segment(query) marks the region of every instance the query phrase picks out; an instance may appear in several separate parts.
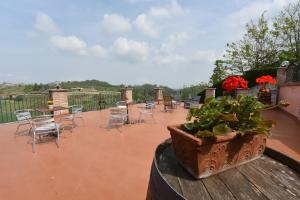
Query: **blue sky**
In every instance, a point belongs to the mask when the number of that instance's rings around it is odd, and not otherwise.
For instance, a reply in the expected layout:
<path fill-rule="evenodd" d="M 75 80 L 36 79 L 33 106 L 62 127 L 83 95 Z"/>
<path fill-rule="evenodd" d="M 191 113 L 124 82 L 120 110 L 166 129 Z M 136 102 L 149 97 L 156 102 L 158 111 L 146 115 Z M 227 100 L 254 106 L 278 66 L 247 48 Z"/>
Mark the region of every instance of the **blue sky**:
<path fill-rule="evenodd" d="M 96 79 L 115 84 L 135 84 L 152 83 L 166 85 L 177 89 L 184 85 L 195 84 L 208 80 L 212 72 L 214 60 L 222 57 L 226 43 L 240 39 L 244 31 L 244 25 L 251 19 L 256 19 L 263 11 L 267 11 L 267 17 L 271 18 L 291 1 L 283 0 L 214 0 L 210 1 L 188 0 L 115 0 L 106 1 L 94 0 L 11 0 L 0 2 L 0 22 L 2 26 L 0 33 L 0 82 L 21 82 L 25 83 Z"/>

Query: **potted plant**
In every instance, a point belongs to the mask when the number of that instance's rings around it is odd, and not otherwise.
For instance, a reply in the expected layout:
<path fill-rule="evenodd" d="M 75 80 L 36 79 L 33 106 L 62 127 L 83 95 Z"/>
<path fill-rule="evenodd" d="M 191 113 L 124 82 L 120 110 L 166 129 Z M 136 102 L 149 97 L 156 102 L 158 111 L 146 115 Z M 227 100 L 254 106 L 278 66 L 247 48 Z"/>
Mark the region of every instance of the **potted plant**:
<path fill-rule="evenodd" d="M 172 144 L 176 157 L 180 164 L 192 174 L 196 178 L 203 178 L 212 175 L 258 158 L 264 151 L 266 144 L 266 140 L 270 133 L 270 128 L 274 125 L 274 121 L 263 119 L 260 111 L 267 107 L 253 97 L 241 95 L 234 98 L 227 96 L 220 99 L 210 98 L 206 99 L 201 108 L 190 109 L 187 117 L 188 123 L 172 126 L 168 126 L 172 140 Z M 247 88 L 247 82 L 240 77 L 229 77 L 223 83 L 223 87 L 228 93 L 240 87 Z"/>
<path fill-rule="evenodd" d="M 266 87 L 268 83 L 269 84 L 275 85 L 276 84 L 276 80 L 271 76 L 268 75 L 262 76 L 256 79 L 256 83 L 261 84 L 259 85 L 263 85 L 262 86 L 259 91 L 257 96 L 259 101 L 265 104 L 271 104 L 271 93 L 270 89 Z"/>

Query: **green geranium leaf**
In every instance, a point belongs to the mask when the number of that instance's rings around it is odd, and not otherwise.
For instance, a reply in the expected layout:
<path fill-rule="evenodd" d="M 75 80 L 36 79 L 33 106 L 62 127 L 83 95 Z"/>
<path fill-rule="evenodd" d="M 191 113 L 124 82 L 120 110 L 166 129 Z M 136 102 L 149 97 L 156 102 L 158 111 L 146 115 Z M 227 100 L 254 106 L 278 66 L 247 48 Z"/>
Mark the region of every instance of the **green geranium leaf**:
<path fill-rule="evenodd" d="M 219 124 L 213 127 L 213 132 L 215 135 L 226 134 L 227 134 L 232 131 L 225 123 L 221 123 L 223 124 Z"/>
<path fill-rule="evenodd" d="M 215 135 L 213 132 L 206 130 L 202 131 L 198 131 L 196 135 L 198 137 L 211 137 Z"/>
<path fill-rule="evenodd" d="M 231 114 L 224 114 L 220 117 L 225 121 L 239 121 L 235 113 Z"/>
<path fill-rule="evenodd" d="M 192 124 L 185 124 L 183 125 L 186 130 L 191 131 L 194 129 L 194 125 Z"/>

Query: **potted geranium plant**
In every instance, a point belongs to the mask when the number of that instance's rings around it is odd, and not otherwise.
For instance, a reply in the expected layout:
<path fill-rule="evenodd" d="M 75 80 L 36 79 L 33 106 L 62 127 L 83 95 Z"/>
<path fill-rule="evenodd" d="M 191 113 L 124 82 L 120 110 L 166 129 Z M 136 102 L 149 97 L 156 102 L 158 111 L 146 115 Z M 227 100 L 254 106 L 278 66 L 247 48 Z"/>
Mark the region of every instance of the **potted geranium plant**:
<path fill-rule="evenodd" d="M 272 76 L 268 75 L 264 75 L 266 76 L 262 76 L 256 79 L 256 83 L 262 85 L 258 93 L 258 100 L 263 103 L 266 104 L 271 104 L 271 92 L 269 88 L 267 88 L 267 84 L 271 84 L 274 85 L 276 84 L 276 81 Z"/>
<path fill-rule="evenodd" d="M 188 123 L 172 126 L 168 126 L 171 135 L 173 148 L 177 159 L 182 165 L 187 170 L 196 178 L 203 178 L 247 162 L 257 158 L 263 153 L 266 145 L 266 139 L 270 134 L 270 128 L 274 125 L 274 121 L 262 119 L 261 112 L 266 106 L 258 101 L 253 97 L 240 95 L 235 98 L 227 96 L 220 99 L 210 98 L 206 99 L 204 104 L 200 108 L 190 109 L 187 117 Z M 223 83 L 223 87 L 228 93 L 240 87 L 247 88 L 247 83 L 242 77 L 229 77 Z"/>

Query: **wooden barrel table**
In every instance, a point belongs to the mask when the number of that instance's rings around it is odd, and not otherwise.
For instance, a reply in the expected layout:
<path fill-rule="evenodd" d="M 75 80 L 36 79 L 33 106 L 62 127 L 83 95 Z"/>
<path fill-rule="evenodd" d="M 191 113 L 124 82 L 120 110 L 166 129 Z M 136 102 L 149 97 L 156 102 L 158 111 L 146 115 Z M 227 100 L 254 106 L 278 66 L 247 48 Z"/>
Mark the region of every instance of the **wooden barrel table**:
<path fill-rule="evenodd" d="M 238 199 L 250 199 L 257 200 L 261 199 L 280 200 L 285 199 L 300 200 L 300 163 L 270 149 L 266 149 L 265 154 L 260 158 L 256 160 L 240 166 L 206 178 L 198 180 L 195 179 L 185 171 L 177 161 L 172 148 L 170 139 L 157 147 L 152 165 L 147 195 L 147 200 L 181 200 L 185 199 L 190 200 L 215 200 Z"/>

